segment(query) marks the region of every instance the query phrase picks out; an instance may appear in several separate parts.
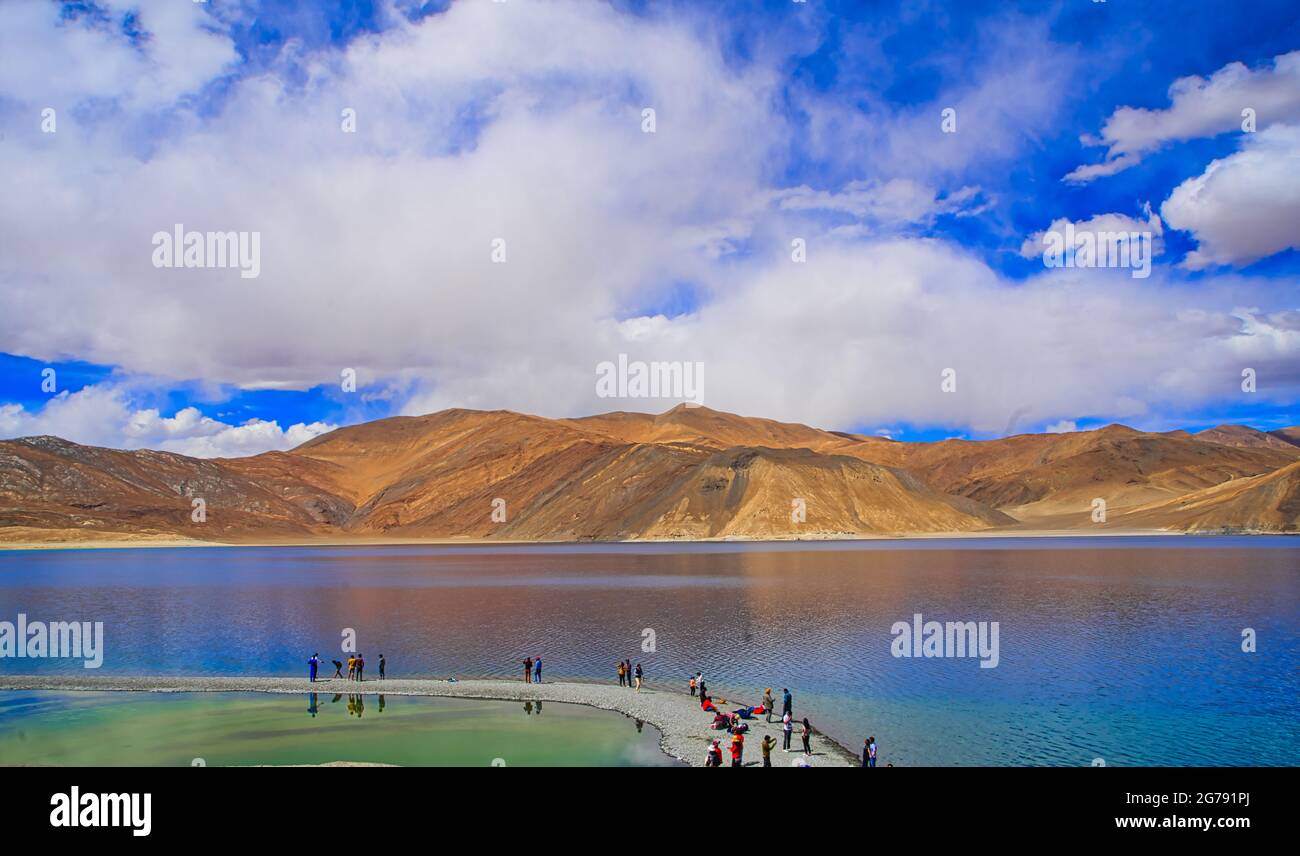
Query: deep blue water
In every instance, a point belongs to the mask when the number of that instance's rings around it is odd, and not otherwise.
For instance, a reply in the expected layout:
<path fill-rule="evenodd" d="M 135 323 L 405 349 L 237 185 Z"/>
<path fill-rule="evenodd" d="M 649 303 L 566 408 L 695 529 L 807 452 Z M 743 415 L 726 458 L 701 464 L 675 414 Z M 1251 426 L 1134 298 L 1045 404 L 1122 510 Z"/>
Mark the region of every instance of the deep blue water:
<path fill-rule="evenodd" d="M 714 693 L 755 703 L 764 687 L 793 689 L 797 713 L 852 747 L 874 733 L 883 763 L 912 764 L 1137 764 L 1300 764 L 1300 540 L 1280 537 L 975 539 L 771 544 L 260 548 L 22 551 L 0 553 L 0 620 L 104 621 L 106 674 L 302 674 L 311 652 L 337 658 L 343 628 L 354 628 L 372 676 L 381 651 L 393 676 L 514 676 L 524 656 L 542 654 L 546 676 L 610 680 L 619 657 L 641 662 L 652 684 L 684 686 L 687 676 L 703 669 Z M 983 670 L 976 659 L 895 658 L 890 627 L 920 612 L 926 620 L 999 622 L 999 665 Z M 0 659 L 2 674 L 84 671 L 78 661 Z M 1256 633 L 1256 652 L 1241 651 L 1245 627 Z M 654 651 L 642 649 L 646 629 L 654 632 Z"/>

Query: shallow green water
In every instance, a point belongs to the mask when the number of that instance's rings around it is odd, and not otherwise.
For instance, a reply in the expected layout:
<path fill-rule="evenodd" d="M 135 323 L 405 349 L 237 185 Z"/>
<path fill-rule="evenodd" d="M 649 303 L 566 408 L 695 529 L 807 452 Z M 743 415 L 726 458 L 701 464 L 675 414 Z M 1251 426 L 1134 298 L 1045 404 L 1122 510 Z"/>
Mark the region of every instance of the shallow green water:
<path fill-rule="evenodd" d="M 659 732 L 620 714 L 562 703 L 531 703 L 400 696 L 314 694 L 208 693 L 157 694 L 26 691 L 0 693 L 0 764 L 75 766 L 219 766 L 317 764 L 335 761 L 384 763 L 406 766 L 490 766 L 497 758 L 507 766 L 609 766 L 664 765 L 673 762 L 658 749 Z"/>

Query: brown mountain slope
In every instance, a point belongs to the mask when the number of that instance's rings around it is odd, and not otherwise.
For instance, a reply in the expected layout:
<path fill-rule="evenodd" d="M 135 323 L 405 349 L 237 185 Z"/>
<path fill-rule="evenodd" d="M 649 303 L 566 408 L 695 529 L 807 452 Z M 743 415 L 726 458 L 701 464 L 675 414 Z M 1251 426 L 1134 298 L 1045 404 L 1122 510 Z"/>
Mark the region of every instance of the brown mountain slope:
<path fill-rule="evenodd" d="M 104 450 L 43 438 L 0 444 L 0 538 L 5 527 L 167 533 L 205 540 L 293 539 L 330 537 L 489 538 L 565 540 L 694 537 L 793 537 L 802 535 L 964 531 L 1009 523 L 1011 519 L 968 500 L 942 495 L 910 476 L 852 458 L 828 456 L 805 449 L 781 450 L 744 446 L 718 450 L 706 447 L 727 438 L 852 442 L 846 438 L 797 426 L 787 430 L 759 419 L 747 433 L 743 419 L 722 413 L 696 441 L 635 442 L 577 420 L 550 420 L 515 413 L 451 410 L 425 416 L 394 418 L 336 430 L 288 452 L 233 459 L 203 461 L 170 454 Z M 208 523 L 190 521 L 190 498 L 201 497 L 207 502 Z M 807 521 L 794 523 L 789 512 L 794 498 L 806 499 Z M 503 502 L 504 521 L 492 517 L 496 502 Z"/>
<path fill-rule="evenodd" d="M 1150 434 L 1119 426 L 1071 434 L 1023 435 L 996 440 L 905 443 L 681 406 L 661 415 L 614 413 L 580 419 L 555 420 L 504 411 L 449 410 L 421 417 L 399 417 L 338 429 L 287 452 L 207 461 L 151 451 L 126 452 L 80 446 L 50 437 L 0 442 L 0 541 L 32 528 L 79 533 L 169 533 L 202 540 L 271 540 L 372 537 L 555 540 L 663 538 L 812 537 L 969 531 L 993 527 L 1091 528 L 1091 500 L 1105 498 L 1111 520 L 1138 523 L 1179 529 L 1178 509 L 1161 503 L 1274 472 L 1296 461 L 1293 452 L 1263 445 L 1228 445 L 1177 432 Z M 1241 512 L 1267 529 L 1274 519 L 1242 502 L 1225 505 L 1221 516 Z M 197 526 L 189 519 L 194 496 L 207 502 L 208 523 Z M 807 519 L 791 520 L 793 501 L 803 500 Z"/>
<path fill-rule="evenodd" d="M 660 415 L 628 412 L 617 412 L 562 421 L 586 431 L 595 432 L 627 442 L 692 445 L 713 449 L 725 449 L 735 447 L 804 448 L 819 452 L 836 453 L 863 445 L 891 444 L 892 440 L 823 430 L 796 423 L 786 423 L 761 418 L 740 416 L 703 407 L 682 404 Z"/>
<path fill-rule="evenodd" d="M 1279 429 L 1269 432 L 1270 435 L 1280 439 L 1294 446 L 1300 446 L 1300 425 Z"/>
<path fill-rule="evenodd" d="M 1021 435 L 989 441 L 950 440 L 934 443 L 905 443 L 857 449 L 855 455 L 906 469 L 940 491 L 968 497 L 1003 511 L 1028 524 L 1052 518 L 1054 526 L 1078 513 L 1078 526 L 1089 525 L 1092 499 L 1102 497 L 1113 511 L 1188 493 L 1232 479 L 1270 472 L 1295 460 L 1293 453 L 1267 448 L 1234 448 L 1172 433 L 1156 435 L 1113 424 L 1099 430 L 1061 434 Z M 890 455 L 882 461 L 881 449 Z"/>
<path fill-rule="evenodd" d="M 1300 461 L 1275 471 L 1254 477 L 1236 479 L 1177 498 L 1136 508 L 1116 522 L 1124 525 L 1196 532 L 1300 532 Z"/>
<path fill-rule="evenodd" d="M 247 476 L 233 471 L 221 461 L 196 459 L 174 454 L 151 451 L 129 452 L 82 446 L 49 436 L 0 442 L 0 526 L 116 532 L 176 533 L 208 539 L 261 535 L 284 537 L 308 534 L 324 522 L 346 518 L 351 509 L 345 501 L 303 485 L 295 475 L 284 478 L 271 475 L 269 465 L 260 472 L 254 467 Z M 193 498 L 203 498 L 207 519 L 201 525 L 192 521 Z"/>
<path fill-rule="evenodd" d="M 1243 425 L 1221 425 L 1195 434 L 1195 439 L 1240 448 L 1262 448 L 1273 449 L 1300 457 L 1300 447 L 1286 440 L 1284 436 L 1280 436 Z"/>

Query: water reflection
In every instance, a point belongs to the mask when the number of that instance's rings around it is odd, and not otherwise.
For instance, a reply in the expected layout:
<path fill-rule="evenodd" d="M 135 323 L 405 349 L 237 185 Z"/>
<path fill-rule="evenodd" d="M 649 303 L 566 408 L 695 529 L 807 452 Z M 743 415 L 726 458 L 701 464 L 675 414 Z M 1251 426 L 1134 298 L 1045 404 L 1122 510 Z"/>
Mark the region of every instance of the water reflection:
<path fill-rule="evenodd" d="M 898 763 L 1085 764 L 1100 756 L 1115 764 L 1205 764 L 1204 745 L 1239 763 L 1300 763 L 1294 740 L 1300 684 L 1300 581 L 1295 540 L 1178 537 L 809 545 L 638 545 L 625 548 L 381 548 L 57 551 L 0 554 L 0 600 L 32 616 L 80 616 L 89 606 L 108 629 L 103 674 L 302 674 L 301 660 L 348 625 L 411 677 L 517 677 L 517 664 L 543 650 L 549 679 L 578 678 L 614 683 L 611 652 L 638 651 L 645 627 L 656 629 L 657 651 L 639 653 L 651 689 L 678 689 L 699 670 L 717 695 L 756 705 L 765 687 L 789 685 L 800 696 L 800 709 L 847 746 L 875 733 Z M 974 660 L 894 659 L 890 626 L 917 613 L 941 621 L 999 621 L 1001 656 L 998 668 L 980 669 Z M 79 663 L 6 659 L 0 672 L 77 672 Z M 1271 644 L 1246 657 L 1239 648 L 1241 628 L 1252 627 Z"/>

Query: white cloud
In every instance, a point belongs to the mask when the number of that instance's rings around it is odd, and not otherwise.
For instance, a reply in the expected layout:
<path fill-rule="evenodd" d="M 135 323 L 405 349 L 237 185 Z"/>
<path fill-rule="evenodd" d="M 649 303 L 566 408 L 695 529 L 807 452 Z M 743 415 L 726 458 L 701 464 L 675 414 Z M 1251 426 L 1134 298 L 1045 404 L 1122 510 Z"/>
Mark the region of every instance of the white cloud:
<path fill-rule="evenodd" d="M 1100 214 L 1083 221 L 1072 221 L 1067 218 L 1058 218 L 1051 223 L 1046 230 L 1035 233 L 1026 238 L 1020 249 L 1020 255 L 1025 258 L 1043 257 L 1045 247 L 1043 239 L 1048 232 L 1063 236 L 1071 225 L 1074 233 L 1080 239 L 1075 241 L 1075 246 L 1064 249 L 1077 249 L 1084 234 L 1111 233 L 1150 233 L 1153 256 L 1163 253 L 1163 225 L 1159 216 L 1146 206 L 1144 212 L 1148 218 L 1144 221 L 1127 215 L 1115 213 Z"/>
<path fill-rule="evenodd" d="M 147 448 L 205 458 L 252 455 L 274 450 L 287 450 L 337 427 L 320 422 L 295 424 L 284 430 L 274 421 L 251 420 L 239 425 L 231 425 L 204 416 L 194 407 L 185 407 L 171 417 L 163 417 L 157 409 L 132 409 L 129 392 L 118 386 L 98 384 L 73 392 L 65 391 L 54 396 L 40 408 L 30 411 L 17 404 L 0 405 L 0 438 L 8 439 L 22 436 L 51 435 L 83 444 L 128 449 Z"/>
<path fill-rule="evenodd" d="M 1067 182 L 1085 183 L 1101 176 L 1112 175 L 1136 164 L 1146 155 L 1170 142 L 1202 138 L 1243 129 L 1243 110 L 1253 110 L 1257 127 L 1262 129 L 1272 124 L 1300 121 L 1300 50 L 1277 56 L 1270 66 L 1253 70 L 1238 62 L 1228 64 L 1209 77 L 1190 76 L 1175 80 L 1169 90 L 1170 108 L 1156 110 L 1124 106 L 1113 113 L 1103 127 L 1100 139 L 1084 141 L 1107 146 L 1107 157 L 1102 163 L 1082 165 L 1064 177 Z"/>
<path fill-rule="evenodd" d="M 184 95 L 193 94 L 239 58 L 229 37 L 215 31 L 206 4 L 162 2 L 142 4 L 135 0 L 97 0 L 103 16 L 89 9 L 77 16 L 65 16 L 63 4 L 36 0 L 6 0 L 0 30 L 0 55 L 5 57 L 4 74 L 0 76 L 0 97 L 69 111 L 96 99 L 119 100 L 126 109 L 145 110 L 168 106 Z M 123 17 L 128 13 L 135 15 L 137 26 L 150 36 L 133 40 L 122 28 Z M 71 115 L 60 121 L 71 123 Z"/>
<path fill-rule="evenodd" d="M 979 207 L 975 190 L 951 176 L 981 157 L 1008 158 L 1059 119 L 1062 86 L 1075 62 L 1041 34 L 1006 39 L 960 90 L 912 110 L 863 114 L 801 92 L 808 127 L 790 128 L 779 62 L 728 63 L 706 27 L 665 17 L 625 15 L 605 4 L 457 3 L 449 10 L 321 54 L 290 45 L 264 75 L 235 81 L 219 110 L 199 114 L 183 96 L 223 69 L 218 52 L 187 69 L 157 98 L 176 97 L 165 133 L 149 127 L 150 151 L 137 151 L 147 77 L 113 39 L 97 61 L 106 71 L 96 95 L 124 102 L 122 122 L 61 123 L 58 135 L 41 135 L 30 120 L 42 97 L 14 88 L 19 110 L 0 116 L 0 168 L 9 180 L 0 202 L 0 350 L 50 360 L 78 358 L 139 374 L 277 389 L 337 382 L 344 366 L 392 388 L 405 413 L 451 407 L 501 407 L 564 416 L 622 407 L 662 410 L 661 402 L 599 400 L 594 387 L 596 363 L 618 357 L 706 362 L 706 405 L 836 427 L 915 422 L 1000 430 L 1016 412 L 1038 421 L 1077 412 L 1136 418 L 1165 401 L 1200 403 L 1234 387 L 1244 364 L 1269 373 L 1260 398 L 1295 392 L 1300 377 L 1278 385 L 1300 346 L 1278 314 L 1232 315 L 1234 308 L 1277 305 L 1266 284 L 1208 278 L 1192 290 L 1163 275 L 1141 285 L 1103 271 L 1046 271 L 1024 283 L 1007 281 L 978 259 L 935 239 L 862 240 L 870 224 L 918 222 Z M 182 411 L 169 417 L 108 399 L 101 389 L 72 406 L 0 412 L 7 434 L 46 431 L 90 443 L 164 446 L 210 455 L 285 447 L 326 426 L 233 425 Z M 228 270 L 157 270 L 150 265 L 151 235 L 176 223 L 199 229 L 261 231 L 261 277 L 249 281 Z M 852 156 L 857 180 L 832 193 L 782 188 L 771 176 L 796 135 L 815 159 Z M 677 281 L 697 287 L 702 304 L 669 319 L 646 297 Z M 841 212 L 864 221 L 835 232 L 804 230 L 812 208 Z M 52 37 L 0 18 L 8 44 L 49 45 Z M 943 135 L 938 110 L 952 94 L 959 132 Z M 940 394 L 938 372 L 957 368 L 959 393 Z M 790 261 L 790 240 L 808 238 L 808 263 Z M 357 110 L 356 134 L 338 128 L 343 107 Z M 507 264 L 490 261 L 494 238 L 506 239 Z M 641 133 L 644 107 L 656 109 L 656 134 Z"/>
<path fill-rule="evenodd" d="M 1186 255 L 1183 264 L 1190 269 L 1201 269 L 1215 265 L 1244 265 L 1290 248 L 1300 247 L 1300 126 L 1276 126 L 1266 129 L 1248 138 L 1242 150 L 1225 158 L 1213 161 L 1203 173 L 1179 184 L 1160 209 L 1170 227 L 1191 232 L 1200 246 Z"/>
<path fill-rule="evenodd" d="M 1072 433 L 1078 431 L 1077 423 L 1072 420 L 1061 420 L 1045 427 L 1045 432 L 1054 434 L 1065 433 Z"/>
<path fill-rule="evenodd" d="M 986 209 L 988 204 L 982 197 L 979 188 L 967 186 L 944 195 L 925 184 L 909 179 L 895 178 L 887 181 L 861 180 L 851 182 L 838 192 L 820 191 L 804 186 L 780 191 L 773 196 L 779 208 L 789 211 L 826 211 L 846 213 L 860 219 L 888 226 L 931 223 L 938 215 L 948 214 L 972 216 Z"/>

